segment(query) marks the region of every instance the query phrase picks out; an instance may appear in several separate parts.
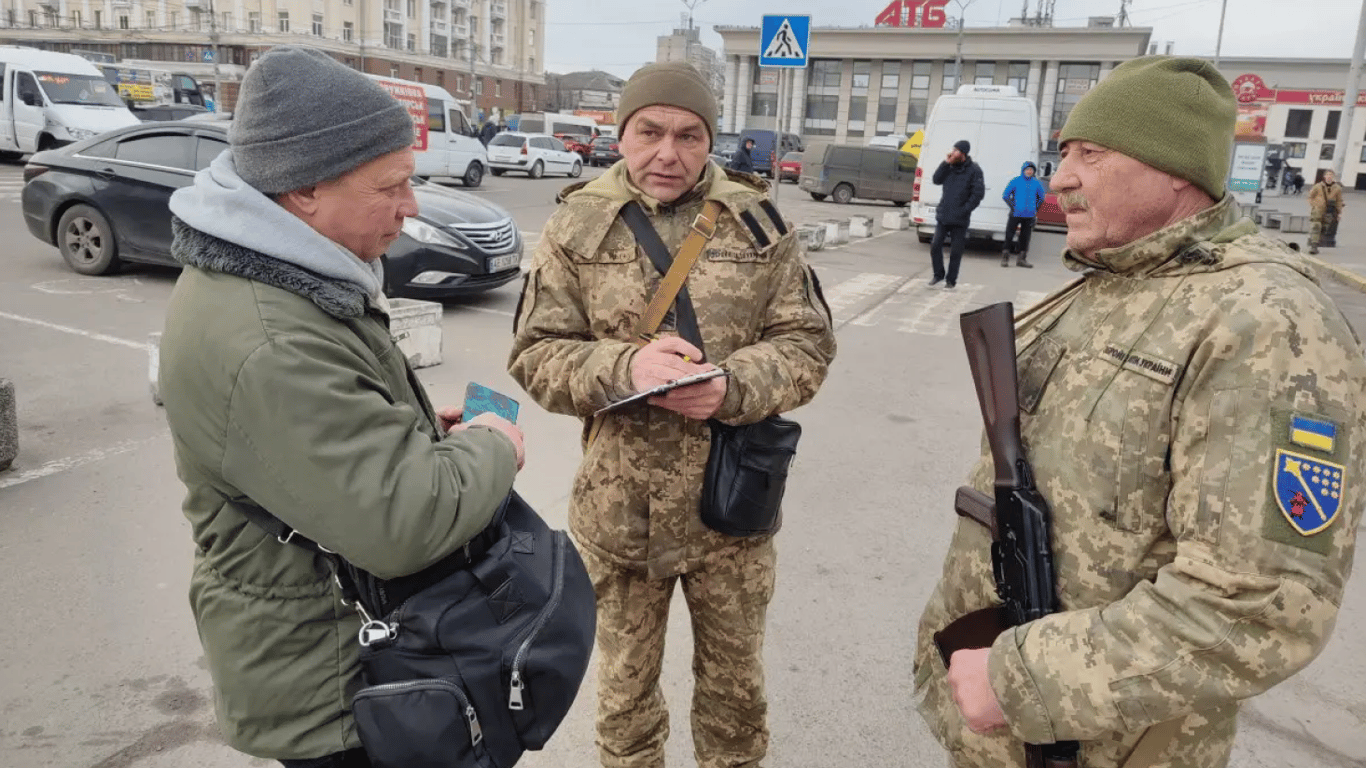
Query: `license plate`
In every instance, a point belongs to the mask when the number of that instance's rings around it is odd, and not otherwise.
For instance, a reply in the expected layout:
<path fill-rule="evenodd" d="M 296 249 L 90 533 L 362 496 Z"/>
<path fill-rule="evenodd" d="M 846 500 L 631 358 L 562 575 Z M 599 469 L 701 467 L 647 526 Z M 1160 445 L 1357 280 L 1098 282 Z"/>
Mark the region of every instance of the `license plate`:
<path fill-rule="evenodd" d="M 519 265 L 521 257 L 521 253 L 513 253 L 489 258 L 487 269 L 489 273 L 494 273 L 513 268 Z"/>
<path fill-rule="evenodd" d="M 935 206 L 924 206 L 924 214 L 926 218 L 931 218 L 935 216 L 936 212 Z"/>

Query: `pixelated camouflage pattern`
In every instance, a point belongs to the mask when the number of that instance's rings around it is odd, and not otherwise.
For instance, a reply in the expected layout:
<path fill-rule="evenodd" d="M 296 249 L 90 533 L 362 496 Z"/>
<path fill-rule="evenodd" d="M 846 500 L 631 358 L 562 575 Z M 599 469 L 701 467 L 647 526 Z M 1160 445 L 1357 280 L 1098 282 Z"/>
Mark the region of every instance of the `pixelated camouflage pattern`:
<path fill-rule="evenodd" d="M 629 335 L 661 278 L 617 213 L 628 200 L 640 200 L 669 251 L 675 253 L 707 198 L 719 201 L 726 211 L 687 281 L 709 360 L 729 370 L 728 392 L 716 418 L 729 423 L 751 423 L 802 405 L 814 396 L 836 351 L 832 320 L 790 226 L 783 236 L 758 206 L 764 188 L 711 164 L 696 189 L 673 205 L 661 205 L 630 185 L 622 162 L 601 177 L 564 193 L 562 204 L 546 225 L 524 285 L 509 364 L 510 373 L 546 410 L 583 418 L 586 433 L 594 411 L 632 393 L 630 367 L 636 348 Z M 570 528 L 582 547 L 618 564 L 646 569 L 651 579 L 679 575 L 697 567 L 707 554 L 735 540 L 708 529 L 697 512 L 710 439 L 707 424 L 651 405 L 614 410 L 587 451 L 575 479 L 570 504 Z M 769 242 L 765 246 L 739 219 L 748 210 L 763 227 Z"/>
<path fill-rule="evenodd" d="M 1308 198 L 1311 214 L 1324 212 L 1331 202 L 1337 212 L 1341 212 L 1344 204 L 1342 183 L 1335 182 L 1331 187 L 1322 181 L 1316 183 L 1311 187 Z"/>
<path fill-rule="evenodd" d="M 1338 520 L 1316 536 L 1291 535 L 1271 494 L 1275 450 L 1289 445 L 1284 416 L 1290 412 L 1333 421 L 1344 447 L 1362 436 L 1366 367 L 1357 339 L 1300 257 L 1237 217 L 1228 196 L 1215 207 L 1121 248 L 1100 251 L 1092 263 L 1069 251 L 1064 260 L 1086 278 L 1078 295 L 1020 333 L 1018 348 L 1024 441 L 1042 491 L 1054 510 L 1053 547 L 1063 612 L 1010 630 L 993 644 L 988 670 L 1010 727 L 982 737 L 968 731 L 953 701 L 930 637 L 956 617 L 997 602 L 989 562 L 989 534 L 973 522 L 959 522 L 938 584 L 920 620 L 916 664 L 916 704 L 956 766 L 1022 766 L 1021 741 L 1081 740 L 1084 768 L 1120 766 L 1147 726 L 1182 718 L 1182 730 L 1153 768 L 1210 768 L 1228 764 L 1239 701 L 1267 690 L 1307 665 L 1327 642 L 1350 570 L 1362 510 L 1366 452 L 1339 450 L 1349 478 Z M 986 448 L 969 484 L 990 493 L 993 471 Z"/>
<path fill-rule="evenodd" d="M 643 569 L 621 566 L 586 552 L 584 557 L 597 594 L 598 692 L 597 741 L 601 763 L 607 768 L 663 768 L 664 744 L 669 734 L 668 713 L 659 682 L 671 596 L 680 581 L 690 610 L 694 637 L 693 669 L 695 681 L 690 717 L 698 768 L 751 768 L 759 765 L 768 748 L 762 655 L 766 610 L 774 591 L 776 556 L 772 536 L 754 540 L 739 540 L 708 554 L 698 568 L 678 577 L 650 580 Z"/>
<path fill-rule="evenodd" d="M 1337 213 L 1325 211 L 1310 212 L 1310 228 L 1307 240 L 1308 245 L 1316 247 L 1326 240 L 1332 240 L 1331 235 L 1335 233 L 1339 217 Z"/>

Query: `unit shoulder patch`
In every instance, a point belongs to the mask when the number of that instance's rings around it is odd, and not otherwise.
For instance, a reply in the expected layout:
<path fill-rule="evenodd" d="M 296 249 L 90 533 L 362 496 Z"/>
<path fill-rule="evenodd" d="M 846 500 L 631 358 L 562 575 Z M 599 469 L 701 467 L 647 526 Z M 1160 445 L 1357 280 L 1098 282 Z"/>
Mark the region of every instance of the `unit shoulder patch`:
<path fill-rule="evenodd" d="M 1328 535 L 1343 510 L 1349 508 L 1349 435 L 1344 422 L 1290 408 L 1272 406 L 1272 449 L 1267 509 L 1262 533 L 1267 539 L 1326 555 L 1333 537 Z"/>

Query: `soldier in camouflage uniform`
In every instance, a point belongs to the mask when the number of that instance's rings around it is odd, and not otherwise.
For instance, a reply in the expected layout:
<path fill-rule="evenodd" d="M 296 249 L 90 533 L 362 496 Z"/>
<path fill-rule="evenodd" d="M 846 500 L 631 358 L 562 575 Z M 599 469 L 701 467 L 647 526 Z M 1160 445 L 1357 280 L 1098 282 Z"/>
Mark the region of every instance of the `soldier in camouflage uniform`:
<path fill-rule="evenodd" d="M 1337 229 L 1344 206 L 1342 186 L 1337 182 L 1335 174 L 1331 171 L 1326 171 L 1321 180 L 1312 187 L 1309 194 L 1310 216 L 1311 226 L 1308 239 L 1309 253 L 1317 255 L 1319 247 L 1335 247 Z"/>
<path fill-rule="evenodd" d="M 587 438 L 596 409 L 665 381 L 720 366 L 732 375 L 676 390 L 650 404 L 610 412 L 586 450 L 570 500 L 570 525 L 594 580 L 598 602 L 598 745 L 602 764 L 610 768 L 663 767 L 668 718 L 659 682 L 670 598 L 681 581 L 694 632 L 692 730 L 699 768 L 758 766 L 769 745 L 761 658 L 766 610 L 774 589 L 775 552 L 771 537 L 737 539 L 709 530 L 698 515 L 709 442 L 708 417 L 734 424 L 752 423 L 799 406 L 813 398 L 836 351 L 830 313 L 790 228 L 767 199 L 765 183 L 752 175 L 727 172 L 707 160 L 717 113 L 713 95 L 696 70 L 685 64 L 652 64 L 641 69 L 627 83 L 621 97 L 623 159 L 597 180 L 567 189 L 535 252 L 518 313 L 509 371 L 543 408 L 583 419 Z M 629 200 L 640 204 L 670 252 L 675 254 L 708 199 L 724 207 L 715 232 L 686 281 L 707 355 L 679 337 L 669 318 L 658 339 L 646 344 L 631 334 L 662 278 L 618 214 Z"/>
<path fill-rule="evenodd" d="M 1237 110 L 1230 86 L 1207 61 L 1153 56 L 1121 65 L 1077 105 L 1060 135 L 1063 160 L 1052 180 L 1070 224 L 1064 262 L 1083 277 L 1017 330 L 1023 441 L 1053 515 L 1052 544 L 1063 611 L 1006 631 L 988 648 L 955 652 L 946 671 L 931 636 L 959 617 L 997 603 L 989 555 L 990 533 L 970 520 L 958 523 L 939 582 L 920 620 L 915 675 L 917 706 L 957 768 L 1023 766 L 1023 742 L 1080 741 L 1083 768 L 1118 768 L 1151 725 L 1174 721 L 1175 737 L 1162 741 L 1151 768 L 1227 766 L 1240 702 L 1283 681 L 1312 661 L 1328 640 L 1351 568 L 1363 503 L 1366 367 L 1355 335 L 1317 283 L 1307 262 L 1243 218 L 1223 187 Z M 979 491 L 992 492 L 992 462 L 985 451 L 969 481 Z"/>

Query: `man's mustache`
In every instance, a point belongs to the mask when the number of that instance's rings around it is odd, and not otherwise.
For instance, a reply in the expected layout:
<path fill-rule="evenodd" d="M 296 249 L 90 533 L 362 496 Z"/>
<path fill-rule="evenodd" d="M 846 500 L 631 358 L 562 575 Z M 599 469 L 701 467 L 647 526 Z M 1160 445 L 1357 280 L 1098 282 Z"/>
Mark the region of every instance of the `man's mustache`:
<path fill-rule="evenodd" d="M 1089 203 L 1081 193 L 1071 192 L 1073 193 L 1062 193 L 1059 197 L 1059 206 L 1065 212 L 1069 212 L 1074 210 L 1085 211 L 1089 210 Z"/>

